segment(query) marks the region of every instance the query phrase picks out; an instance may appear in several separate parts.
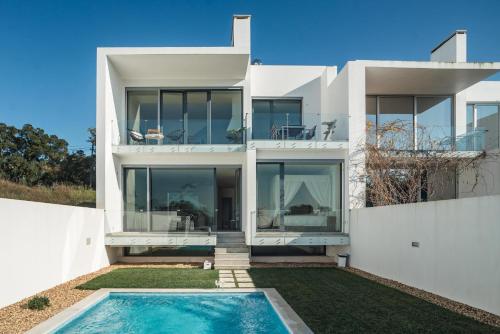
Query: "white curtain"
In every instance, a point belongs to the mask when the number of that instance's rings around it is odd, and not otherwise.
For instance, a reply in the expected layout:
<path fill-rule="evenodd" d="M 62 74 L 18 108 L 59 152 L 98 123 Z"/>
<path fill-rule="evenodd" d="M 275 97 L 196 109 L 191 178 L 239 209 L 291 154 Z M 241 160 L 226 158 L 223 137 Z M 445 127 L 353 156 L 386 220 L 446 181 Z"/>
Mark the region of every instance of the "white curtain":
<path fill-rule="evenodd" d="M 327 175 L 285 175 L 285 187 L 284 202 L 285 206 L 289 205 L 297 194 L 303 184 L 318 204 L 323 207 L 330 207 L 332 204 L 332 193 L 333 183 L 331 177 Z"/>

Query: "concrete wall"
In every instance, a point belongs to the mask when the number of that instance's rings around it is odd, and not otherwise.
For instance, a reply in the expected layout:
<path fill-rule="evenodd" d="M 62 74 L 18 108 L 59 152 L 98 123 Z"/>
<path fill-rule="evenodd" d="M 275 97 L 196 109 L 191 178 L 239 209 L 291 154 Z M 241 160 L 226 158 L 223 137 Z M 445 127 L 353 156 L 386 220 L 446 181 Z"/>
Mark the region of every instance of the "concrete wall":
<path fill-rule="evenodd" d="M 500 315 L 500 220 L 500 196 L 490 196 L 463 199 L 381 207 L 356 209 L 352 210 L 350 223 L 351 241 L 351 266 L 387 278 Z M 420 247 L 412 247 L 412 242 L 418 242 Z"/>
<path fill-rule="evenodd" d="M 79 276 L 95 271 L 110 264 L 104 244 L 104 210 L 7 199 L 0 199 L 0 243 L 2 247 L 0 254 L 1 271 L 0 280 L 0 307 L 8 305 Z"/>

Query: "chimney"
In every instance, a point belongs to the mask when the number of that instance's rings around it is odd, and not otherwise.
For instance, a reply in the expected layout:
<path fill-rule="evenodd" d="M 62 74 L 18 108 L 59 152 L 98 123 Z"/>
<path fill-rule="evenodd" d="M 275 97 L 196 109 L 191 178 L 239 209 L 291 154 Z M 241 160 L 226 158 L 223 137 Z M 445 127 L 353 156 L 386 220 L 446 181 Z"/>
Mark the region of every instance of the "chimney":
<path fill-rule="evenodd" d="M 250 49 L 250 23 L 251 15 L 233 15 L 232 41 L 232 46 L 237 47 Z"/>
<path fill-rule="evenodd" d="M 446 62 L 467 62 L 467 34 L 466 30 L 456 30 L 453 34 L 446 39 L 431 51 L 431 61 Z"/>

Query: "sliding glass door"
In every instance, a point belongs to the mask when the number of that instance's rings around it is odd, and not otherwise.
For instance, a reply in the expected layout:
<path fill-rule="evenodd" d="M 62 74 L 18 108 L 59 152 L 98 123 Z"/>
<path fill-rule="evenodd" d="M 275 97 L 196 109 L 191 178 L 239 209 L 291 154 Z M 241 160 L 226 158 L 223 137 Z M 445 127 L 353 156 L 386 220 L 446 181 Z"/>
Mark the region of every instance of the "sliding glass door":
<path fill-rule="evenodd" d="M 342 218 L 341 209 L 341 163 L 324 161 L 294 162 L 262 162 L 257 164 L 257 229 L 263 231 L 275 230 L 305 232 L 340 232 Z"/>
<path fill-rule="evenodd" d="M 234 89 L 200 90 L 129 89 L 127 93 L 127 144 L 243 144 L 245 132 L 242 116 L 242 91 Z"/>
<path fill-rule="evenodd" d="M 253 114 L 252 129 L 253 139 L 282 139 L 278 134 L 284 126 L 302 126 L 302 100 L 275 100 L 253 99 Z"/>

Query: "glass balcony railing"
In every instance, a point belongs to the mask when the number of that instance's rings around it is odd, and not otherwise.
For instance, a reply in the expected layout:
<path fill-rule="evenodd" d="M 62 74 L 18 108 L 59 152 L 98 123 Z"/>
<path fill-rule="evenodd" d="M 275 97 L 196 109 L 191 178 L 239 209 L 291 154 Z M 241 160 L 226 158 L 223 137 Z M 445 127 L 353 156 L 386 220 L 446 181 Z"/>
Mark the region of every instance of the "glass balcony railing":
<path fill-rule="evenodd" d="M 212 219 L 207 219 L 207 217 L 177 210 L 178 211 L 125 211 L 121 213 L 123 224 L 123 232 L 151 232 L 174 233 L 210 233 L 215 230 L 215 224 L 213 224 Z"/>
<path fill-rule="evenodd" d="M 153 120 L 141 120 L 134 124 L 133 129 L 127 129 L 127 135 L 120 140 L 121 144 L 126 145 L 179 145 L 183 144 L 196 145 L 210 144 L 229 145 L 243 145 L 246 134 L 245 128 L 240 125 L 232 127 L 225 124 L 209 132 L 206 126 L 192 127 L 188 130 L 183 127 L 182 123 L 173 125 L 159 126 L 157 121 Z"/>
<path fill-rule="evenodd" d="M 477 129 L 473 131 L 456 137 L 455 144 L 456 151 L 481 151 L 485 150 L 486 146 L 486 141 L 485 143 L 486 135 L 486 131 Z"/>
<path fill-rule="evenodd" d="M 289 121 L 287 117 L 274 121 L 270 118 L 264 121 L 261 119 L 257 120 L 254 118 L 252 129 L 252 140 L 271 140 L 275 141 L 286 140 L 309 141 L 348 141 L 348 132 L 349 120 L 348 116 L 334 116 L 330 118 L 307 122 L 299 124 Z"/>
<path fill-rule="evenodd" d="M 255 227 L 257 232 L 298 232 L 302 233 L 306 232 L 317 233 L 339 233 L 343 231 L 342 214 L 342 210 L 337 210 L 333 211 L 327 210 L 315 210 L 309 213 L 293 213 L 289 210 L 276 210 L 260 209 L 252 213 L 252 223 Z"/>

